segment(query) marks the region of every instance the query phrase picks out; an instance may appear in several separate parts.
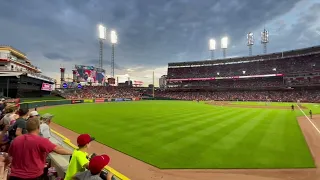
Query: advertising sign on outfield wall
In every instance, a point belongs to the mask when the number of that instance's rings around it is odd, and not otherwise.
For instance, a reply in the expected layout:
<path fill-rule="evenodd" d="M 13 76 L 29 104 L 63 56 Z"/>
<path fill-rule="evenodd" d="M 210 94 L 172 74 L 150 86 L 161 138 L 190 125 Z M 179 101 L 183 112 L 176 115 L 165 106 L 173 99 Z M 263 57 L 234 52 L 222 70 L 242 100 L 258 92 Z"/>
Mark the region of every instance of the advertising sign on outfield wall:
<path fill-rule="evenodd" d="M 123 98 L 116 98 L 115 100 L 116 102 L 123 101 Z"/>
<path fill-rule="evenodd" d="M 92 99 L 84 99 L 84 103 L 93 103 L 95 101 Z"/>
<path fill-rule="evenodd" d="M 95 99 L 96 104 L 97 103 L 101 103 L 105 102 L 105 99 Z"/>
<path fill-rule="evenodd" d="M 71 103 L 73 104 L 82 103 L 82 100 L 72 100 Z"/>
<path fill-rule="evenodd" d="M 124 98 L 126 99 L 122 99 L 125 101 L 132 101 L 132 98 Z"/>

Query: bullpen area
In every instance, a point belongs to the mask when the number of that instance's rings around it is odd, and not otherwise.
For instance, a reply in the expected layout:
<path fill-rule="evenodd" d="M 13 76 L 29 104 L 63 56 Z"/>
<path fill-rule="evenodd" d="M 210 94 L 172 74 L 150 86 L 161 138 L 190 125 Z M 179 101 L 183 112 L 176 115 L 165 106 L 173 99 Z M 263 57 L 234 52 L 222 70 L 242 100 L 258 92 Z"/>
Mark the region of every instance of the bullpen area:
<path fill-rule="evenodd" d="M 295 168 L 314 168 L 315 164 L 296 117 L 304 115 L 294 103 L 296 109 L 292 112 L 290 103 L 271 103 L 267 106 L 263 103 L 226 103 L 208 102 L 210 103 L 183 101 L 133 101 L 131 102 L 113 102 L 96 104 L 90 103 L 78 104 L 67 106 L 56 106 L 41 110 L 41 113 L 49 112 L 55 115 L 54 122 L 77 133 L 89 133 L 96 137 L 97 141 L 137 159 L 162 169 L 220 169 Z M 307 113 L 309 108 L 313 108 L 314 114 L 320 111 L 317 105 L 311 104 L 305 104 L 302 108 Z M 257 108 L 249 108 L 249 106 L 257 106 Z"/>

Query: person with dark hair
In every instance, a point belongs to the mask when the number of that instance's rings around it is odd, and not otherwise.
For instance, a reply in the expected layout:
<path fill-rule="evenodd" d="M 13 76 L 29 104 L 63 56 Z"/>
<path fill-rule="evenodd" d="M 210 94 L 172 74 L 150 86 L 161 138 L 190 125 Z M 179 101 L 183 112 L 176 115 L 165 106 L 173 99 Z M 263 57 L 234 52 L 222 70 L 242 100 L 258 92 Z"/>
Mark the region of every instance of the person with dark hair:
<path fill-rule="evenodd" d="M 102 171 L 105 166 L 109 164 L 110 160 L 110 157 L 107 155 L 101 155 L 91 158 L 90 160 L 88 168 L 89 170 L 82 172 L 76 174 L 73 178 L 73 179 L 78 180 L 113 180 L 113 174 L 109 172 L 108 172 L 105 177 L 104 172 L 102 172 Z"/>
<path fill-rule="evenodd" d="M 68 168 L 66 172 L 65 180 L 71 180 L 72 178 L 76 173 L 85 171 L 85 169 L 88 169 L 89 161 L 89 156 L 88 151 L 90 144 L 90 142 L 94 140 L 95 138 L 92 137 L 88 134 L 80 134 L 77 139 L 77 143 L 79 148 L 73 151 Z"/>
<path fill-rule="evenodd" d="M 49 139 L 39 136 L 40 130 L 39 131 L 40 125 L 39 117 L 35 117 L 29 119 L 26 123 L 26 129 L 28 133 L 15 138 L 10 147 L 8 153 L 12 158 L 10 180 L 37 179 L 42 175 L 45 166 L 46 160 L 47 155 L 52 152 L 63 155 L 71 155 L 72 152 L 60 146 L 54 144 L 49 141 Z"/>
<path fill-rule="evenodd" d="M 294 111 L 294 105 L 291 106 L 292 111 Z"/>
<path fill-rule="evenodd" d="M 310 119 L 312 119 L 312 110 L 310 109 L 309 111 Z"/>
<path fill-rule="evenodd" d="M 29 110 L 26 108 L 20 108 L 17 113 L 19 116 L 19 117 L 14 124 L 10 127 L 8 131 L 9 131 L 9 138 L 11 142 L 15 137 L 28 133 L 27 132 L 26 125 L 26 121 L 27 121 L 29 114 L 28 116 Z"/>

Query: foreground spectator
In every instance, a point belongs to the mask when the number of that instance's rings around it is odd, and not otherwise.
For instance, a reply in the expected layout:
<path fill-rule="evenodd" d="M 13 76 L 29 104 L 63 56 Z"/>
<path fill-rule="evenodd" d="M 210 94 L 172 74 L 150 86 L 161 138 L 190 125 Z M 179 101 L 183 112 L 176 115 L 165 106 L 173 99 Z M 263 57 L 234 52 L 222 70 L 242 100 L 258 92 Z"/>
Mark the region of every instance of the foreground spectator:
<path fill-rule="evenodd" d="M 19 117 L 16 121 L 9 129 L 9 136 L 10 140 L 12 140 L 16 137 L 27 133 L 26 126 L 26 122 L 28 118 L 29 115 L 28 114 L 29 110 L 26 108 L 20 108 L 18 112 Z"/>
<path fill-rule="evenodd" d="M 30 118 L 26 124 L 26 128 L 29 133 L 15 138 L 11 145 L 9 149 L 9 154 L 12 158 L 11 172 L 10 177 L 11 180 L 26 179 L 37 179 L 43 174 L 43 170 L 45 166 L 47 156 L 50 152 L 54 152 L 63 155 L 70 155 L 73 153 L 63 148 L 52 143 L 47 139 L 39 136 L 40 129 L 40 123 L 39 118 Z"/>
<path fill-rule="evenodd" d="M 76 173 L 85 171 L 85 169 L 88 169 L 89 162 L 88 151 L 90 144 L 90 142 L 94 140 L 95 139 L 88 134 L 82 134 L 78 136 L 77 141 L 77 142 L 79 149 L 74 150 L 74 151 L 70 160 L 70 163 L 67 170 L 65 180 L 71 180 L 72 178 Z"/>
<path fill-rule="evenodd" d="M 41 136 L 45 138 L 51 138 L 51 133 L 49 125 L 50 124 L 53 117 L 53 115 L 48 113 L 47 113 L 41 116 L 40 134 Z"/>
<path fill-rule="evenodd" d="M 73 178 L 73 179 L 78 180 L 113 180 L 113 174 L 109 172 L 110 173 L 107 173 L 106 177 L 102 177 L 105 175 L 102 171 L 105 166 L 109 164 L 110 160 L 109 156 L 107 155 L 99 155 L 99 156 L 92 157 L 89 163 L 89 167 L 88 168 L 89 170 L 82 172 L 76 174 Z"/>

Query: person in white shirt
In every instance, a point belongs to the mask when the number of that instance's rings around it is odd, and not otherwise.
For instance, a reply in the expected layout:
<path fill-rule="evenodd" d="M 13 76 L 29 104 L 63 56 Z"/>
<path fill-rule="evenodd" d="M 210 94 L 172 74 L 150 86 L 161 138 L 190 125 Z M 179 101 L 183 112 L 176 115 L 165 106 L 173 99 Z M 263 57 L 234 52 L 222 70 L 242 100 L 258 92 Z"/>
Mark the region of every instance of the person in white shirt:
<path fill-rule="evenodd" d="M 40 129 L 40 135 L 45 138 L 51 138 L 51 133 L 49 125 L 53 117 L 53 115 L 48 113 L 47 113 L 43 115 L 42 114 L 40 121 L 41 119 L 42 124 L 41 122 Z"/>

